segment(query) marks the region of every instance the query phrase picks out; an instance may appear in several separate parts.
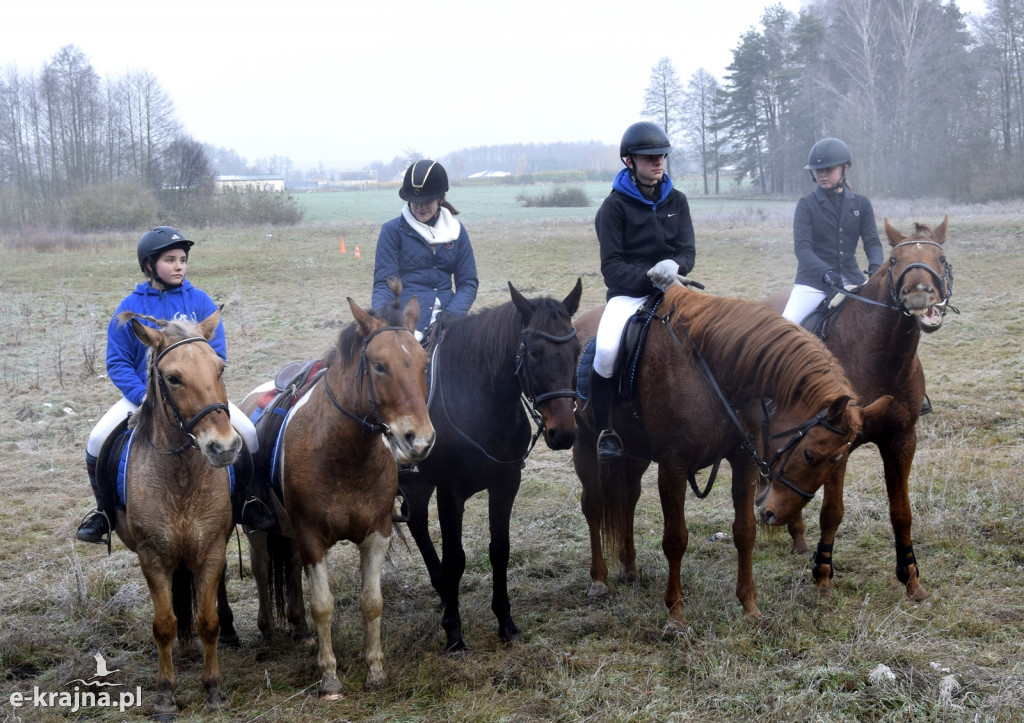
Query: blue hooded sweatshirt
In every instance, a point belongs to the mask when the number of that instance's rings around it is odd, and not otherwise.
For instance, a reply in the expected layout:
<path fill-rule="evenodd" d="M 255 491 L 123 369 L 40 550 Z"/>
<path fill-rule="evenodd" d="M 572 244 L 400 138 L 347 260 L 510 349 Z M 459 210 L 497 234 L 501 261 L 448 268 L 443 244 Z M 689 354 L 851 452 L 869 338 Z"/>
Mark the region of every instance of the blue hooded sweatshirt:
<path fill-rule="evenodd" d="M 123 299 L 109 322 L 107 333 L 106 367 L 109 378 L 127 399 L 135 405 L 140 405 L 146 392 L 147 376 L 147 353 L 149 348 L 137 338 L 130 324 L 120 324 L 116 318 L 120 312 L 129 311 L 163 320 L 185 320 L 195 323 L 201 322 L 217 310 L 217 306 L 205 292 L 195 287 L 186 278 L 180 287 L 160 291 L 145 283 L 138 284 L 133 292 Z M 226 361 L 226 341 L 222 321 L 218 326 L 210 343 L 218 355 Z M 151 322 L 139 320 L 148 325 L 156 327 Z"/>

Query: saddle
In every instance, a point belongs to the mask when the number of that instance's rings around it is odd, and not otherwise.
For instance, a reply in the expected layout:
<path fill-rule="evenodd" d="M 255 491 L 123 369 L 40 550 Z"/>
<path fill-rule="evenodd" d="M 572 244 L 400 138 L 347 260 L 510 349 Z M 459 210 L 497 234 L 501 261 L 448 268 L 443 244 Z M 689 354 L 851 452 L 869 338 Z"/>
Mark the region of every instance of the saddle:
<path fill-rule="evenodd" d="M 265 531 L 292 537 L 294 532 L 284 507 L 280 481 L 275 473 L 287 414 L 298 400 L 325 374 L 327 369 L 321 360 L 292 362 L 284 367 L 276 374 L 274 388 L 261 395 L 251 419 L 256 429 L 259 450 L 251 461 L 253 470 L 249 492 L 272 510 L 277 520 L 277 525 Z"/>
<path fill-rule="evenodd" d="M 646 339 L 650 325 L 665 295 L 661 291 L 651 295 L 627 321 L 623 329 L 618 354 L 616 360 L 614 377 L 617 381 L 617 396 L 620 402 L 629 403 L 633 417 L 638 417 L 638 410 L 634 407 L 633 391 L 639 371 L 639 361 Z M 581 355 L 577 370 L 577 395 L 585 403 L 589 400 L 590 376 L 596 351 L 596 335 L 588 341 Z"/>
<path fill-rule="evenodd" d="M 801 326 L 817 336 L 822 340 L 826 340 L 830 334 L 836 316 L 842 305 L 850 295 L 859 295 L 864 285 L 848 288 L 843 291 L 831 290 L 815 309 L 801 321 Z"/>

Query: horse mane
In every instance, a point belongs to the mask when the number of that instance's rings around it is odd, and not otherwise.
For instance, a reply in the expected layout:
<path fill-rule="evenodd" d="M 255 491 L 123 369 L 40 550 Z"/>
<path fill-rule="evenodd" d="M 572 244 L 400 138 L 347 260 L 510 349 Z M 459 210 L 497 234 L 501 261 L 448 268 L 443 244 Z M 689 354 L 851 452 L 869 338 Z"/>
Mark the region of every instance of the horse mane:
<path fill-rule="evenodd" d="M 930 225 L 925 223 L 915 222 L 913 225 L 913 231 L 910 236 L 926 236 L 931 237 L 932 229 Z"/>
<path fill-rule="evenodd" d="M 712 369 L 728 369 L 730 381 L 716 380 L 728 392 L 749 398 L 768 397 L 783 405 L 802 402 L 813 408 L 824 408 L 840 395 L 856 396 L 840 364 L 819 339 L 786 319 L 762 303 L 700 294 L 680 287 L 670 289 L 664 296 L 671 311 L 673 328 L 684 326 Z"/>
<path fill-rule="evenodd" d="M 343 327 L 340 332 L 335 344 L 326 350 L 321 360 L 325 366 L 329 367 L 339 359 L 354 359 L 358 358 L 363 339 L 359 332 L 357 323 L 353 321 Z M 386 326 L 404 326 L 402 310 L 401 305 L 396 302 L 367 311 L 372 318 L 384 320 Z"/>

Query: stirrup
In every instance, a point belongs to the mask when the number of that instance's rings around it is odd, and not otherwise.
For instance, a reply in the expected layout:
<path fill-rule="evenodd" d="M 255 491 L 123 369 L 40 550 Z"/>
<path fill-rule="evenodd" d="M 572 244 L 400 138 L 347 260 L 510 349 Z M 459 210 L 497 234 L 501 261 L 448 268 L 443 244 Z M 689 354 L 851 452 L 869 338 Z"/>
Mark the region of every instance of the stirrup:
<path fill-rule="evenodd" d="M 81 520 L 75 535 L 75 539 L 86 542 L 96 544 L 106 544 L 108 555 L 112 552 L 112 536 L 114 527 L 109 516 L 105 511 L 98 508 L 93 508 Z M 104 519 L 107 528 L 105 533 L 102 533 L 98 539 L 88 539 L 78 536 L 83 527 L 97 515 Z"/>
<path fill-rule="evenodd" d="M 929 398 L 927 394 L 925 394 L 921 410 L 919 416 L 933 413 L 933 408 Z"/>
<path fill-rule="evenodd" d="M 603 463 L 621 459 L 624 455 L 624 448 L 620 437 L 613 429 L 605 429 L 600 433 L 597 443 L 597 457 L 599 462 Z"/>
<path fill-rule="evenodd" d="M 255 497 L 250 497 L 243 505 L 240 515 L 240 520 L 244 531 L 247 535 L 252 532 L 263 531 L 273 528 L 277 522 L 276 517 L 269 507 L 260 499 Z M 248 510 L 253 524 L 249 524 L 246 520 L 246 513 Z"/>

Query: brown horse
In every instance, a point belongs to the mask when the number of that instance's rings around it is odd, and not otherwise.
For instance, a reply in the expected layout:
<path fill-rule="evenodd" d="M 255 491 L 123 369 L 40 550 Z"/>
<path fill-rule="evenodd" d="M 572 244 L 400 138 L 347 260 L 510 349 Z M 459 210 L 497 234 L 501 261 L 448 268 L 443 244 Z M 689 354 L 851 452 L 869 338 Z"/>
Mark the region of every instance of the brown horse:
<path fill-rule="evenodd" d="M 896 574 L 910 598 L 920 601 L 930 596 L 920 582 L 919 567 L 914 554 L 911 535 L 912 515 L 907 481 L 917 446 L 916 424 L 925 396 L 925 378 L 917 352 L 921 333 L 933 333 L 940 328 L 947 310 L 958 311 L 948 303 L 952 293 L 952 268 L 945 258 L 943 245 L 947 233 L 948 215 L 934 230 L 917 222 L 911 235 L 906 237 L 885 221 L 885 231 L 893 250 L 888 262 L 875 272 L 858 293 L 843 302 L 827 323 L 824 342 L 839 360 L 860 398 L 872 399 L 889 394 L 893 399 L 885 414 L 866 427 L 856 444 L 874 443 L 882 457 L 896 551 Z M 759 515 L 769 524 L 788 524 L 795 551 L 808 551 L 803 520 L 799 512 L 804 500 L 796 492 L 775 486 L 760 489 Z M 831 578 L 833 536 L 827 533 L 824 520 L 816 555 L 815 575 L 818 586 L 827 587 Z M 788 291 L 769 296 L 767 303 L 780 312 L 788 300 Z"/>
<path fill-rule="evenodd" d="M 664 517 L 663 551 L 670 566 L 664 601 L 669 611 L 669 628 L 685 629 L 680 569 L 688 538 L 684 509 L 687 481 L 700 497 L 694 473 L 725 458 L 732 468 L 732 493 L 735 515 L 732 532 L 738 554 L 737 596 L 746 614 L 760 618 L 752 572 L 752 553 L 755 540 L 754 491 L 759 473 L 810 489 L 826 483 L 825 505 L 835 503 L 827 483 L 842 479 L 848 452 L 863 426 L 886 402 L 864 408 L 852 404 L 853 391 L 837 362 L 820 341 L 759 303 L 709 296 L 676 286 L 668 289 L 646 336 L 629 405 L 616 403 L 612 423 L 624 443 L 625 459 L 599 465 L 596 455 L 596 433 L 591 407 L 578 412 L 579 436 L 573 450 L 574 465 L 583 487 L 582 507 L 590 529 L 592 582 L 588 602 L 608 595 L 604 545 L 617 551 L 627 580 L 637 580 L 632 522 L 641 487 L 641 478 L 651 461 L 658 461 L 658 486 Z M 602 309 L 597 308 L 578 318 L 577 327 L 583 338 L 594 336 Z"/>
<path fill-rule="evenodd" d="M 185 321 L 161 322 L 162 329 L 149 328 L 128 311 L 118 316 L 122 323 L 130 322 L 137 337 L 150 348 L 147 395 L 134 417 L 131 447 L 125 474 L 126 510 L 116 512 L 115 531 L 126 546 L 137 554 L 154 604 L 153 632 L 158 654 L 157 695 L 153 714 L 168 719 L 177 712 L 172 647 L 176 632 L 183 640 L 192 637 L 193 605 L 197 608 L 194 622 L 204 649 L 203 683 L 207 692 L 207 707 L 210 712 L 226 709 L 228 702 L 221 690 L 217 651 L 218 628 L 217 594 L 225 564 L 227 539 L 233 526 L 227 467 L 236 460 L 243 442 L 230 424 L 226 391 L 222 379 L 224 363 L 209 344 L 221 316 L 219 311 L 196 326 Z"/>
<path fill-rule="evenodd" d="M 271 633 L 271 588 L 280 606 L 287 594 L 287 615 L 293 638 L 308 637 L 301 587 L 301 568 L 305 568 L 310 587 L 310 607 L 317 631 L 321 698 L 339 698 L 342 693 L 330 636 L 335 604 L 330 590 L 325 554 L 339 539 L 354 542 L 360 551 L 362 583 L 360 602 L 364 626 L 364 658 L 368 668 L 366 687 L 376 687 L 385 681 L 380 633 L 382 608 L 381 571 L 392 535 L 392 517 L 398 482 L 396 462 L 413 465 L 430 452 L 435 436 L 426 405 L 427 355 L 412 333 L 420 311 L 414 296 L 403 309 L 380 309 L 367 313 L 349 298 L 354 321 L 342 330 L 337 341 L 321 360 L 328 370 L 287 415 L 278 461 L 283 500 L 294 538 L 254 531 L 249 536 L 254 576 L 260 596 L 259 628 L 268 639 Z M 259 395 L 253 392 L 239 405 L 249 415 L 255 410 Z M 280 574 L 272 574 L 269 564 L 283 563 Z"/>

